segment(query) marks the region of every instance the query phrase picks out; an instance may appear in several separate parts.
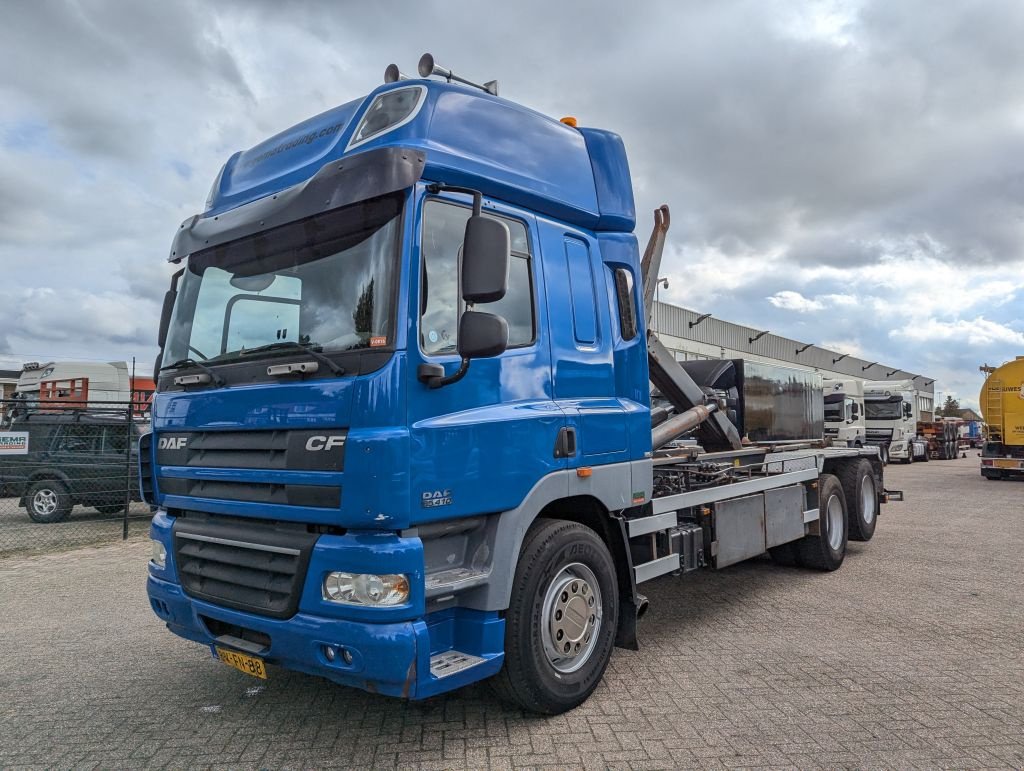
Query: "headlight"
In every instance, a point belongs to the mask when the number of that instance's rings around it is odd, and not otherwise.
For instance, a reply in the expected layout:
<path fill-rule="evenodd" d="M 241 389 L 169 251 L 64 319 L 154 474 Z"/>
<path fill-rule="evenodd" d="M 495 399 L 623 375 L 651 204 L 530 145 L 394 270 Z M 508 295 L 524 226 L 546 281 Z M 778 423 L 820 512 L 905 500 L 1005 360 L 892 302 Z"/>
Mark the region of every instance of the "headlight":
<path fill-rule="evenodd" d="M 162 569 L 166 567 L 166 559 L 167 555 L 165 546 L 161 541 L 154 539 L 151 542 L 151 561 L 158 567 Z"/>
<path fill-rule="evenodd" d="M 323 584 L 323 598 L 328 601 L 344 604 L 372 606 L 392 606 L 402 604 L 409 599 L 409 583 L 407 575 L 395 574 L 360 574 L 344 572 L 331 572 L 326 575 Z"/>

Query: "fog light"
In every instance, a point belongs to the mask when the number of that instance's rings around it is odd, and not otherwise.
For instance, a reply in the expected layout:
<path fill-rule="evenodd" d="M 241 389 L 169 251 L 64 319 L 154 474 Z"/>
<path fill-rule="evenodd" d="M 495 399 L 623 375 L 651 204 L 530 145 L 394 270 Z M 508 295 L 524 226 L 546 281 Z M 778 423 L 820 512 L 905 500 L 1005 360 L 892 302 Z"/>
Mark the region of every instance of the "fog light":
<path fill-rule="evenodd" d="M 334 662 L 336 655 L 334 648 L 331 646 L 323 646 L 324 654 L 328 661 Z"/>
<path fill-rule="evenodd" d="M 331 572 L 326 575 L 323 584 L 323 598 L 328 601 L 344 604 L 372 606 L 392 606 L 402 604 L 409 599 L 409 582 L 407 576 L 400 574 L 360 574 L 344 572 Z"/>
<path fill-rule="evenodd" d="M 353 660 L 353 656 L 351 652 L 345 648 L 341 649 L 342 658 L 346 664 L 351 664 Z"/>
<path fill-rule="evenodd" d="M 166 565 L 166 549 L 163 543 L 155 539 L 152 539 L 151 544 L 151 562 L 155 564 L 159 569 L 164 569 Z"/>

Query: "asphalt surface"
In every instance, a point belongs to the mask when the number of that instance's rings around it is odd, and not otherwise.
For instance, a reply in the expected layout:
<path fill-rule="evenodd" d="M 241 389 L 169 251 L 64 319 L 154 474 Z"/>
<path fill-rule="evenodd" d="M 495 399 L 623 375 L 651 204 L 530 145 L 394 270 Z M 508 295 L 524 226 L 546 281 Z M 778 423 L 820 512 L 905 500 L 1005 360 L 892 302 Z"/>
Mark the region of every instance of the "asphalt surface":
<path fill-rule="evenodd" d="M 603 683 L 587 703 L 560 718 L 537 718 L 494 702 L 485 684 L 421 703 L 407 703 L 346 688 L 271 666 L 266 683 L 245 676 L 211 659 L 207 650 L 168 634 L 149 609 L 144 590 L 148 544 L 144 539 L 53 555 L 0 559 L 0 767 L 187 767 L 515 768 L 840 767 L 1024 767 L 1024 482 L 982 480 L 974 455 L 968 459 L 888 468 L 887 486 L 906 491 L 907 501 L 886 506 L 873 542 L 851 545 L 845 566 L 832 575 L 777 567 L 762 558 L 715 573 L 660 579 L 645 585 L 652 607 L 640 626 L 642 651 L 616 651 Z"/>

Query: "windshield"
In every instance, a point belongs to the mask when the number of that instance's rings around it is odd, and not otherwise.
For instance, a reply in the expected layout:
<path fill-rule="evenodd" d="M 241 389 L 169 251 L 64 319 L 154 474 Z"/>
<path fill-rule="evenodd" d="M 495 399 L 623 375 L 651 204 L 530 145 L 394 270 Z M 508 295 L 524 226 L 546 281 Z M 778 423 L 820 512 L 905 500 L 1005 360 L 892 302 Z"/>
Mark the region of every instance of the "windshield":
<path fill-rule="evenodd" d="M 293 223 L 193 255 L 181 279 L 162 361 L 166 365 L 185 359 L 227 361 L 247 350 L 266 345 L 297 343 L 335 352 L 391 346 L 394 332 L 394 278 L 396 274 L 401 195 L 393 195 L 364 202 Z"/>
<path fill-rule="evenodd" d="M 867 420 L 894 420 L 901 419 L 902 415 L 902 400 L 890 401 L 881 401 L 865 400 L 865 416 Z"/>
<path fill-rule="evenodd" d="M 824 409 L 824 418 L 826 422 L 837 422 L 844 419 L 843 412 L 843 403 L 835 403 L 833 404 L 825 404 Z"/>

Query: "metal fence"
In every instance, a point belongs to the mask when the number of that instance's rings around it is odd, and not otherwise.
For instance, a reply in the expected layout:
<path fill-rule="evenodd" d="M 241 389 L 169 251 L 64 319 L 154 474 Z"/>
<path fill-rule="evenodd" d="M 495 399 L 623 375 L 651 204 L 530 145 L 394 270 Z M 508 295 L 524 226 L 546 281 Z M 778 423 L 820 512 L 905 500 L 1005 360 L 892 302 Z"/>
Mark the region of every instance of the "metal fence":
<path fill-rule="evenodd" d="M 140 500 L 138 477 L 138 436 L 148 430 L 148 422 L 137 406 L 126 403 L 99 403 L 27 404 L 23 401 L 0 401 L 0 554 L 18 551 L 50 551 L 72 546 L 117 540 L 148 531 L 151 508 Z"/>

